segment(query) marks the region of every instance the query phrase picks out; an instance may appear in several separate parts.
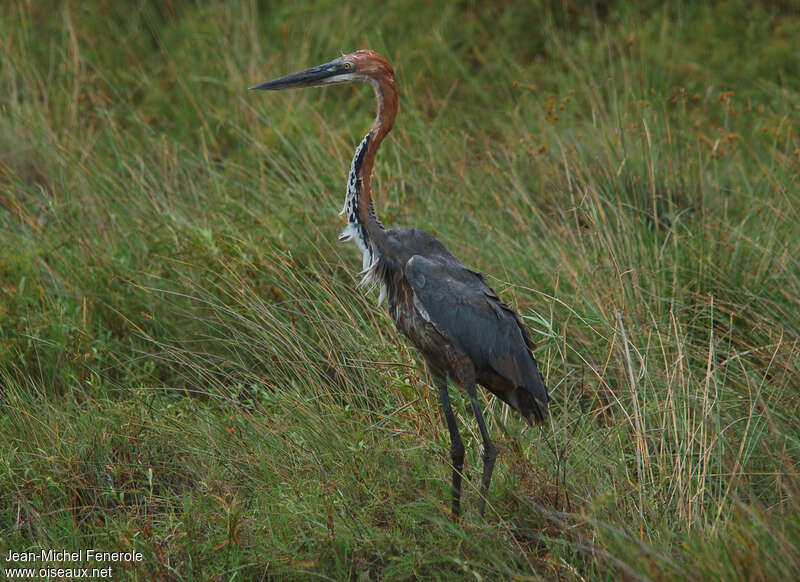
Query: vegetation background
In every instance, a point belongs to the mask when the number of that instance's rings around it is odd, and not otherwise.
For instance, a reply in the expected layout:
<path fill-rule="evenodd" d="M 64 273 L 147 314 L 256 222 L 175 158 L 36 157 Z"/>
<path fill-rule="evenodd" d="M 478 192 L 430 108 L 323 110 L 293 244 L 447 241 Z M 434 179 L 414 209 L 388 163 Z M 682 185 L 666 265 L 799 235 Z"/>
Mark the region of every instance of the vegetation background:
<path fill-rule="evenodd" d="M 789 580 L 800 576 L 800 134 L 800 12 L 795 2 L 511 1 L 450 3 L 397 0 L 374 6 L 336 2 L 8 0 L 0 15 L 0 552 L 93 548 L 144 553 L 140 565 L 113 565 L 116 580 L 384 579 L 569 580 Z M 413 349 L 401 340 L 374 295 L 356 287 L 360 260 L 353 246 L 335 242 L 349 159 L 375 112 L 371 88 L 351 86 L 273 94 L 247 93 L 246 87 L 365 46 L 383 52 L 395 66 L 401 95 L 399 122 L 378 156 L 376 184 L 379 211 L 386 224 L 413 225 L 435 233 L 465 263 L 486 272 L 497 291 L 523 314 L 539 346 L 537 353 L 553 395 L 551 421 L 530 429 L 493 398 L 484 405 L 501 450 L 484 523 L 474 516 L 481 450 L 476 426 L 461 397 L 454 394 L 467 446 L 466 518 L 456 523 L 449 516 L 448 439 L 436 397 Z"/>

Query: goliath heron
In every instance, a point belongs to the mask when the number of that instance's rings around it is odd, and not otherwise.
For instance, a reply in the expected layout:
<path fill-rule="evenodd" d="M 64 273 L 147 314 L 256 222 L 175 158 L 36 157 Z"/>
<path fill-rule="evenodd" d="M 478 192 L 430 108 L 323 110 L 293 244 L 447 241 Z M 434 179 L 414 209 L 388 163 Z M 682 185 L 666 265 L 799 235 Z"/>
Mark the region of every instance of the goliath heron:
<path fill-rule="evenodd" d="M 464 449 L 450 402 L 447 385 L 448 378 L 466 390 L 483 439 L 483 470 L 480 488 L 479 515 L 484 515 L 486 497 L 497 453 L 488 433 L 477 397 L 476 384 L 480 384 L 521 414 L 529 423 L 546 419 L 549 396 L 532 351 L 535 347 L 529 333 L 516 313 L 499 299 L 480 273 L 464 267 L 432 234 L 412 228 L 385 228 L 376 215 L 371 193 L 371 175 L 379 145 L 393 127 L 398 107 L 398 95 L 393 69 L 383 57 L 371 50 L 359 50 L 324 64 L 251 87 L 256 90 L 277 90 L 358 81 L 370 81 L 377 95 L 378 111 L 374 124 L 357 148 L 350 168 L 343 211 L 348 223 L 339 240 L 353 240 L 361 252 L 364 277 L 362 282 L 380 285 L 380 303 L 387 298 L 389 312 L 397 327 L 422 353 L 440 394 L 445 418 L 451 440 L 452 478 L 452 513 L 459 516 Z"/>

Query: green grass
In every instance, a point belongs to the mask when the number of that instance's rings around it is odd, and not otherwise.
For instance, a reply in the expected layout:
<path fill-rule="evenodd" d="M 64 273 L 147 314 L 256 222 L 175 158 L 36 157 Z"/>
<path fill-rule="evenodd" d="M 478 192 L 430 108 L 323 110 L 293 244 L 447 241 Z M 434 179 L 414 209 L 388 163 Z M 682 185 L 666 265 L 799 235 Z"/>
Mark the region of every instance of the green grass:
<path fill-rule="evenodd" d="M 115 566 L 114 578 L 133 580 L 340 579 L 779 580 L 800 576 L 800 147 L 800 61 L 796 53 L 800 14 L 789 2 L 641 3 L 506 2 L 469 6 L 399 1 L 377 8 L 321 1 L 264 7 L 255 2 L 97 2 L 6 2 L 0 10 L 0 552 L 51 549 L 140 550 L 143 563 Z M 342 87 L 275 94 L 248 94 L 246 87 L 362 47 L 376 48 L 394 63 L 401 95 L 398 124 L 379 152 L 375 185 L 379 213 L 388 225 L 414 225 L 436 234 L 464 263 L 486 272 L 498 293 L 521 311 L 538 344 L 537 355 L 552 391 L 551 422 L 531 429 L 494 399 L 485 401 L 491 431 L 501 451 L 483 523 L 475 517 L 481 438 L 461 396 L 452 390 L 467 448 L 466 519 L 449 518 L 448 440 L 436 396 L 413 348 L 401 341 L 376 297 L 356 287 L 360 260 L 354 248 L 336 243 L 345 178 L 352 151 L 371 121 L 374 103 L 369 87 Z"/>

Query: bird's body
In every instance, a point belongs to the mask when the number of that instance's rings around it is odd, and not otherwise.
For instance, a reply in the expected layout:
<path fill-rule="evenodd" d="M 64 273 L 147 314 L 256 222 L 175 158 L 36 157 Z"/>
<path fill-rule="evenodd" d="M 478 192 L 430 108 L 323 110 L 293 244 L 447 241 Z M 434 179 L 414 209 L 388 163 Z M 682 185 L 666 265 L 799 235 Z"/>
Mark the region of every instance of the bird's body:
<path fill-rule="evenodd" d="M 384 289 L 390 314 L 397 328 L 421 351 L 434 375 L 445 375 L 464 388 L 477 381 L 528 419 L 541 420 L 545 417 L 531 397 L 542 398 L 543 382 L 530 351 L 534 346 L 527 331 L 513 311 L 501 301 L 479 273 L 464 266 L 432 234 L 412 228 L 386 230 L 388 252 L 379 258 L 374 268 L 376 277 Z"/>
<path fill-rule="evenodd" d="M 257 89 L 280 89 L 352 81 L 369 81 L 375 89 L 378 102 L 378 115 L 372 128 L 356 149 L 349 173 L 343 214 L 348 223 L 339 240 L 353 240 L 362 254 L 363 282 L 378 285 L 395 325 L 422 353 L 438 387 L 451 440 L 451 456 L 453 463 L 453 513 L 460 513 L 460 488 L 464 451 L 450 404 L 447 386 L 448 378 L 467 391 L 484 440 L 484 463 L 479 510 L 482 515 L 496 453 L 485 426 L 477 399 L 476 384 L 482 385 L 530 421 L 546 419 L 549 397 L 532 351 L 534 345 L 528 332 L 515 312 L 501 301 L 479 273 L 464 266 L 432 234 L 412 228 L 385 228 L 377 218 L 371 196 L 371 174 L 378 146 L 393 126 L 397 110 L 397 92 L 392 67 L 375 51 L 363 50 L 339 58 L 329 63 L 253 87 Z"/>

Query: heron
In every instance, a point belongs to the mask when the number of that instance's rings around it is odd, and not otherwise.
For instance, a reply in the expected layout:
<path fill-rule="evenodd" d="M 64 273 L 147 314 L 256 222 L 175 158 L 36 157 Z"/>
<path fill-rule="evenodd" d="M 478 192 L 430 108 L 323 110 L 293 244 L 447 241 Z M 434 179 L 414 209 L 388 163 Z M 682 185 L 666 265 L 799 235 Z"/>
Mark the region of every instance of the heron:
<path fill-rule="evenodd" d="M 535 344 L 517 313 L 500 299 L 481 273 L 466 267 L 433 235 L 415 228 L 385 228 L 376 213 L 373 202 L 371 180 L 378 147 L 393 127 L 398 109 L 398 92 L 393 69 L 386 59 L 373 50 L 363 49 L 334 59 L 330 62 L 253 86 L 250 90 L 279 90 L 355 82 L 370 82 L 377 96 L 377 115 L 370 130 L 356 148 L 350 167 L 343 211 L 347 226 L 338 238 L 342 241 L 353 241 L 362 254 L 362 284 L 380 288 L 379 304 L 386 300 L 388 311 L 398 330 L 419 349 L 439 392 L 445 421 L 451 440 L 450 454 L 452 465 L 451 510 L 455 518 L 461 514 L 461 485 L 465 452 L 448 392 L 448 380 L 466 390 L 483 442 L 483 463 L 478 510 L 479 516 L 484 516 L 487 495 L 498 451 L 490 438 L 478 399 L 476 384 L 482 386 L 522 415 L 529 424 L 546 420 L 550 398 L 533 352 Z"/>

